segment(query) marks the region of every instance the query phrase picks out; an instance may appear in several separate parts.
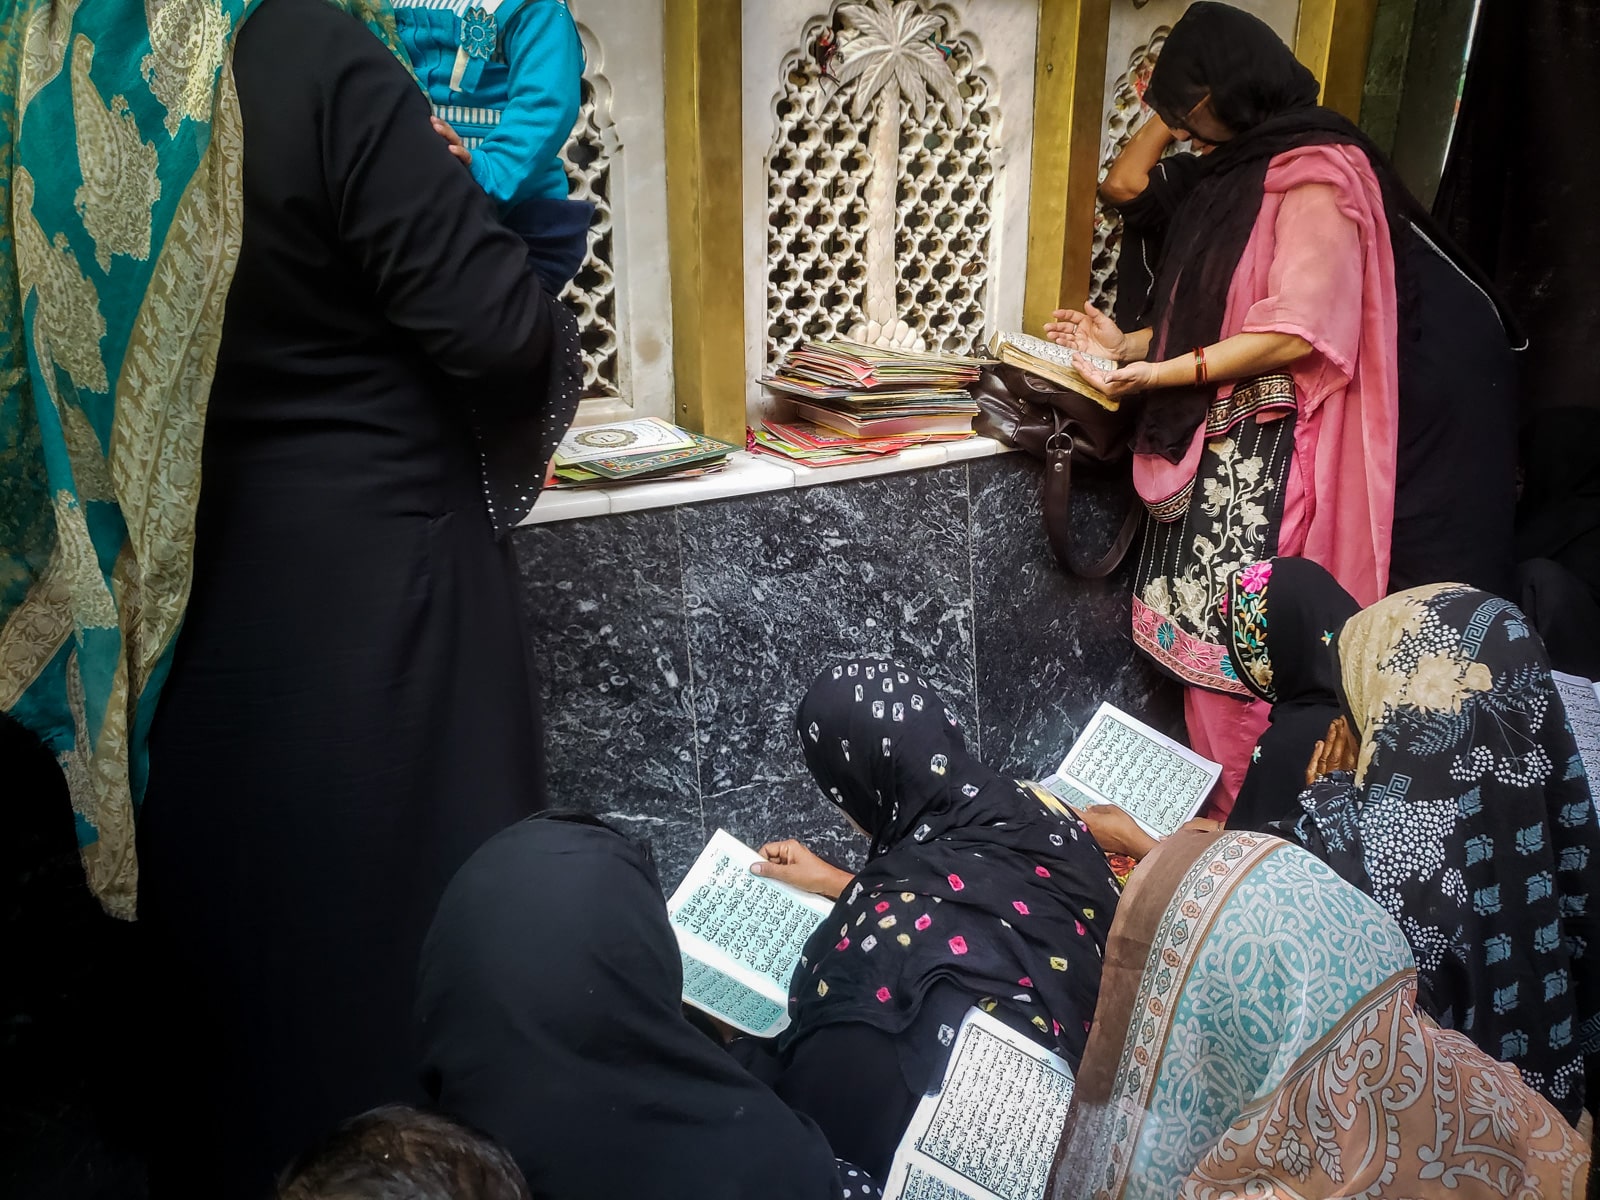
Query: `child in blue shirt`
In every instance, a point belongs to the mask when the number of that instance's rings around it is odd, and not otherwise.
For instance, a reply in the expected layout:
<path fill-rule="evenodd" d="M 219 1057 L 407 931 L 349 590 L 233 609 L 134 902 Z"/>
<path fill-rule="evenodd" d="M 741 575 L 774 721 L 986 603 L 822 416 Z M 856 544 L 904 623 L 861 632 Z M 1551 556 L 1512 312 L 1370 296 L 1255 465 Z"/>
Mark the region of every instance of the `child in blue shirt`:
<path fill-rule="evenodd" d="M 529 242 L 531 255 L 546 286 L 556 294 L 574 277 L 585 256 L 593 205 L 569 201 L 566 171 L 559 157 L 579 114 L 584 56 L 576 26 L 564 0 L 392 0 L 398 32 L 435 112 L 435 126 L 499 208 L 502 219 Z"/>

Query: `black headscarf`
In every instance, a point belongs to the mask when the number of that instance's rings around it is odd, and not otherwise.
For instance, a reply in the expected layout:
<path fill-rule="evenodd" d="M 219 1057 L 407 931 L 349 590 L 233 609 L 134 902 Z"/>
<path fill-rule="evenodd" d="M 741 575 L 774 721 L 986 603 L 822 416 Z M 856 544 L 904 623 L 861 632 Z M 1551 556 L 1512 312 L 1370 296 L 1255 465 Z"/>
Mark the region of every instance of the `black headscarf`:
<path fill-rule="evenodd" d="M 1080 823 L 1051 814 L 1013 780 L 1005 779 L 969 755 L 954 714 L 917 671 L 899 663 L 868 658 L 823 671 L 806 695 L 796 721 L 807 765 L 822 790 L 872 838 L 869 860 L 808 944 L 792 984 L 786 1046 L 831 1023 L 856 1022 L 908 1038 L 902 1061 L 908 1076 L 932 1072 L 966 1008 L 978 1003 L 1077 1065 L 1098 998 L 1101 958 L 1120 893 L 1101 850 Z M 924 1000 L 942 982 L 959 998 L 955 1012 L 924 1014 Z"/>
<path fill-rule="evenodd" d="M 463 866 L 446 891 L 423 948 L 416 1013 L 425 1087 L 442 1110 L 492 1135 L 514 1155 L 536 1199 L 621 1200 L 646 1194 L 829 1200 L 843 1195 L 833 1156 L 823 1136 L 683 1017 L 681 960 L 653 868 L 641 847 L 602 825 L 536 817 L 496 835 Z"/>
<path fill-rule="evenodd" d="M 1262 831 L 1275 822 L 1298 817 L 1306 770 L 1315 746 L 1341 711 L 1337 658 L 1333 644 L 1345 622 L 1361 607 L 1324 567 L 1304 558 L 1280 557 L 1240 569 L 1229 578 L 1226 605 L 1229 659 L 1236 676 L 1253 694 L 1273 705 L 1268 729 L 1261 736 L 1227 824 L 1229 828 Z"/>
<path fill-rule="evenodd" d="M 1107 208 L 1115 210 L 1122 220 L 1122 236 L 1116 259 L 1116 296 L 1112 318 L 1125 333 L 1146 328 L 1150 323 L 1152 295 L 1170 225 L 1198 175 L 1201 155 L 1190 153 L 1175 153 L 1162 158 L 1151 169 L 1143 192 L 1122 204 L 1104 202 Z"/>
<path fill-rule="evenodd" d="M 1386 215 L 1396 254 L 1397 285 L 1404 315 L 1409 284 L 1407 223 L 1418 228 L 1439 247 L 1449 248 L 1448 239 L 1407 191 L 1378 147 L 1347 118 L 1317 104 L 1319 83 L 1264 21 L 1233 6 L 1203 0 L 1190 6 L 1169 35 L 1152 74 L 1144 100 L 1172 127 L 1183 128 L 1192 109 L 1209 94 L 1213 114 L 1235 134 L 1202 160 L 1193 187 L 1171 226 L 1153 293 L 1154 354 L 1169 356 L 1218 341 L 1231 283 L 1260 211 L 1270 160 L 1288 151 L 1314 145 L 1353 145 L 1365 153 L 1382 190 Z M 1146 400 L 1135 437 L 1135 450 L 1181 461 L 1206 413 L 1214 387 L 1167 389 Z M 1449 256 L 1486 294 L 1494 295 L 1487 281 L 1456 252 Z M 1512 321 L 1499 305 L 1508 331 Z"/>

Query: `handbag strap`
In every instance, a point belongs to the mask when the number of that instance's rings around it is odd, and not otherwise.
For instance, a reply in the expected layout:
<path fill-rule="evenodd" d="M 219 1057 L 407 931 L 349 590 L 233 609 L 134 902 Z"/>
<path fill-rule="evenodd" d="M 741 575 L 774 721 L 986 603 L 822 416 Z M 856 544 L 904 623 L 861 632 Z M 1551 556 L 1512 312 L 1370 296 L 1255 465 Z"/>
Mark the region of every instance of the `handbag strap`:
<path fill-rule="evenodd" d="M 1045 474 L 1042 488 L 1041 505 L 1046 535 L 1054 556 L 1062 569 L 1086 579 L 1101 579 L 1112 573 L 1124 560 L 1138 531 L 1142 506 L 1136 496 L 1132 500 L 1116 537 L 1107 552 L 1090 567 L 1077 567 L 1071 559 L 1071 503 L 1073 439 L 1065 430 L 1061 416 L 1056 416 L 1057 431 L 1046 443 Z"/>

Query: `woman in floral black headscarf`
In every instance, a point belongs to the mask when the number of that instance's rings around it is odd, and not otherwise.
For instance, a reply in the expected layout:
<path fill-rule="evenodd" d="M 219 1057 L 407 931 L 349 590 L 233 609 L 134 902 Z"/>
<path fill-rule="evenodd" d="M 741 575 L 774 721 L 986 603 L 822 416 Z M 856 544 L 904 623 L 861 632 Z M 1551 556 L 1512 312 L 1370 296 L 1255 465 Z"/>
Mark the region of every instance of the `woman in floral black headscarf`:
<path fill-rule="evenodd" d="M 776 864 L 762 864 L 763 873 L 792 878 L 810 869 L 812 889 L 838 896 L 836 907 L 810 940 L 791 984 L 791 1024 L 779 1044 L 784 1070 L 775 1083 L 778 1093 L 821 1125 L 836 1153 L 878 1174 L 885 1169 L 919 1096 L 937 1079 L 964 1013 L 976 1005 L 1077 1065 L 1098 998 L 1101 960 L 1119 892 L 1102 850 L 1078 820 L 1049 811 L 1030 792 L 970 756 L 953 712 L 916 669 L 886 660 L 865 659 L 824 670 L 801 703 L 797 722 L 807 765 L 828 798 L 872 840 L 867 865 L 853 879 L 788 843 L 763 848 Z M 897 1075 L 905 1086 L 893 1097 L 882 1086 Z"/>
<path fill-rule="evenodd" d="M 1296 837 L 1346 879 L 1376 898 L 1403 929 L 1415 953 L 1425 1007 L 1444 1027 L 1459 1030 L 1494 1058 L 1517 1065 L 1525 1080 L 1575 1124 L 1584 1107 L 1584 1058 L 1600 1050 L 1600 832 L 1581 759 L 1541 643 L 1511 603 L 1461 585 L 1436 585 L 1394 594 L 1350 619 L 1336 639 L 1343 695 L 1359 744 L 1304 792 Z"/>

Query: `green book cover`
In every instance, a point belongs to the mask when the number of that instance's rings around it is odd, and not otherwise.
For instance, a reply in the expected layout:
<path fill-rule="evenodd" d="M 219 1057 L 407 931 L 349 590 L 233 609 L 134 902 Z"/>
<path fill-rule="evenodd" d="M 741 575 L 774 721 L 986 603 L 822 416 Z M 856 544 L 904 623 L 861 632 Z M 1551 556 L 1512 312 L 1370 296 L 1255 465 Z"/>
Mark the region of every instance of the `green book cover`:
<path fill-rule="evenodd" d="M 704 463 L 708 460 L 725 457 L 739 447 L 696 433 L 689 432 L 689 436 L 694 439 L 694 445 L 631 456 L 623 456 L 589 460 L 582 465 L 584 470 L 607 479 L 624 480 L 646 475 L 655 475 Z"/>

